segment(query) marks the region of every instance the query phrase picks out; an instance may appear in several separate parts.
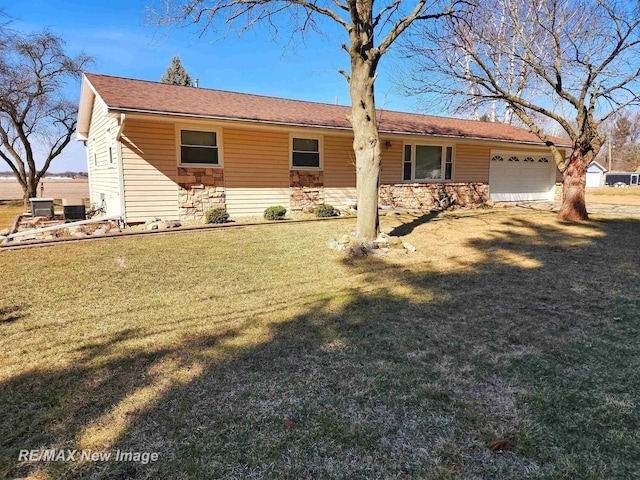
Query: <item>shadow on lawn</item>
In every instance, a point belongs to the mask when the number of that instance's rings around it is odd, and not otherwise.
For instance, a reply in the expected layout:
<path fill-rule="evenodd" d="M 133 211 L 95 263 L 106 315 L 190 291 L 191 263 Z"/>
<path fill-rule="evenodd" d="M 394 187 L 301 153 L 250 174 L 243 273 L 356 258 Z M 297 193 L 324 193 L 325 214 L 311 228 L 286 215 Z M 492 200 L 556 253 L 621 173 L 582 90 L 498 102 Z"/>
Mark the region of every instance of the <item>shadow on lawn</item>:
<path fill-rule="evenodd" d="M 23 307 L 19 305 L 12 305 L 5 307 L 0 307 L 0 325 L 12 323 L 24 317 L 22 313 Z"/>
<path fill-rule="evenodd" d="M 422 215 L 409 222 L 402 225 L 393 229 L 388 235 L 395 236 L 405 236 L 411 233 L 419 226 L 429 222 L 438 216 L 440 212 L 430 212 L 430 213 Z"/>
<path fill-rule="evenodd" d="M 269 324 L 268 341 L 255 341 L 254 330 L 264 326 L 258 317 L 220 335 L 189 338 L 173 348 L 122 353 L 120 347 L 143 333 L 131 329 L 82 350 L 79 362 L 65 370 L 31 372 L 3 383 L 0 398 L 5 416 L 2 473 L 16 477 L 42 468 L 53 477 L 166 478 L 470 478 L 629 478 L 640 469 L 638 441 L 639 417 L 636 393 L 640 387 L 639 304 L 637 298 L 640 287 L 638 247 L 639 221 L 615 220 L 595 222 L 584 227 L 603 234 L 582 239 L 567 236 L 559 228 L 541 227 L 516 218 L 510 221 L 515 233 L 495 233 L 492 238 L 471 240 L 475 255 L 457 259 L 462 268 L 438 274 L 427 266 L 395 264 L 376 258 L 343 261 L 366 280 L 340 297 L 317 301 L 303 314 L 283 322 Z M 41 446 L 161 452 L 161 461 L 147 465 L 130 463 L 62 464 L 17 464 L 17 450 Z M 492 452 L 486 444 L 501 437 L 512 445 L 504 455 Z M 91 437 L 95 444 L 82 443 Z"/>

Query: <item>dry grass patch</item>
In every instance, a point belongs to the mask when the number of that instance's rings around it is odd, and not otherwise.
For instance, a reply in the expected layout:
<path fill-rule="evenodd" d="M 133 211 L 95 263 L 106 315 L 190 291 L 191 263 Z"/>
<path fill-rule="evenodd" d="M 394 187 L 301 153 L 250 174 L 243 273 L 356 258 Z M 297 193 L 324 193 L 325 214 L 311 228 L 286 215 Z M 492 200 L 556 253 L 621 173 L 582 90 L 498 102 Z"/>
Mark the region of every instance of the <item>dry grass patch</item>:
<path fill-rule="evenodd" d="M 22 200 L 0 200 L 0 230 L 7 228 L 11 228 L 17 216 L 25 211 Z"/>
<path fill-rule="evenodd" d="M 640 206 L 640 187 L 632 186 L 631 187 L 621 188 L 608 187 L 586 188 L 586 200 L 587 204 L 592 203 L 597 203 L 623 205 Z"/>
<path fill-rule="evenodd" d="M 265 226 L 83 243 L 0 253 L 5 293 L 0 302 L 0 405 L 3 411 L 0 475 L 63 478 L 628 478 L 640 469 L 640 416 L 635 396 L 639 388 L 640 277 L 637 243 L 640 221 L 600 217 L 588 224 L 562 224 L 547 212 L 483 211 L 437 216 L 382 217 L 383 231 L 400 235 L 418 248 L 416 253 L 353 260 L 323 246 L 327 239 L 345 234 L 356 224 L 353 220 Z M 17 462 L 18 449 L 46 447 L 159 451 L 161 460 L 147 465 L 120 463 Z M 488 447 L 498 440 L 509 446 L 500 454 Z"/>

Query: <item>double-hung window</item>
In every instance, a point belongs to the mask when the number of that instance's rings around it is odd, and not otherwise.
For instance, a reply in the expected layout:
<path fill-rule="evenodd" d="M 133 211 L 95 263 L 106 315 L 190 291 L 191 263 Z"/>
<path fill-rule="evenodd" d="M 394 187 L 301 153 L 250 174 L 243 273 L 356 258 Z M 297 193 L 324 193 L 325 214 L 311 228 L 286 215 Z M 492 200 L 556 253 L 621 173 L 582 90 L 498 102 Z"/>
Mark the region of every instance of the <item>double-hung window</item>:
<path fill-rule="evenodd" d="M 453 146 L 433 146 L 435 145 L 406 144 L 404 149 L 403 176 L 403 181 L 430 181 L 453 180 Z"/>
<path fill-rule="evenodd" d="M 220 165 L 219 141 L 217 131 L 180 130 L 180 163 L 188 165 Z"/>
<path fill-rule="evenodd" d="M 291 136 L 291 169 L 321 169 L 321 142 L 319 138 L 310 138 Z"/>

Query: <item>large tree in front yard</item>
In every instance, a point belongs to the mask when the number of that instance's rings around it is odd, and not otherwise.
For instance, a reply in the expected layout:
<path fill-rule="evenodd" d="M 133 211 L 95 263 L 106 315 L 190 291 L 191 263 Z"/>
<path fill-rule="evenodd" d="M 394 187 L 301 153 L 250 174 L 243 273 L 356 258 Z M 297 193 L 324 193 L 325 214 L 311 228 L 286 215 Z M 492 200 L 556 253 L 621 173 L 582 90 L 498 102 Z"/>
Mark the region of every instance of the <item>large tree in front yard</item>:
<path fill-rule="evenodd" d="M 77 103 L 63 97 L 62 92 L 67 80 L 79 78 L 83 68 L 91 59 L 84 55 L 70 57 L 64 53 L 62 38 L 46 31 L 31 35 L 25 35 L 18 32 L 3 30 L 0 40 L 0 157 L 8 164 L 23 189 L 25 206 L 29 198 L 36 196 L 38 184 L 55 158 L 59 156 L 70 141 L 76 127 Z"/>
<path fill-rule="evenodd" d="M 358 215 L 356 233 L 357 240 L 362 242 L 375 240 L 378 230 L 378 187 L 382 155 L 375 109 L 374 87 L 379 61 L 401 34 L 416 21 L 434 19 L 451 15 L 457 6 L 466 2 L 462 0 L 445 0 L 446 3 L 435 0 L 390 1 L 380 2 L 374 7 L 375 0 L 166 0 L 152 14 L 153 22 L 163 25 L 200 25 L 203 33 L 209 31 L 222 36 L 234 29 L 241 33 L 254 26 L 262 23 L 274 29 L 286 29 L 303 37 L 311 31 L 322 31 L 322 20 L 338 26 L 344 35 L 342 47 L 349 55 L 350 71 L 341 71 L 349 84 L 351 104 L 351 114 L 347 117 L 354 131 L 353 147 L 355 154 Z"/>
<path fill-rule="evenodd" d="M 437 29 L 425 28 L 412 38 L 408 50 L 415 65 L 411 81 L 413 92 L 444 95 L 454 102 L 461 101 L 475 106 L 481 103 L 502 102 L 552 150 L 557 165 L 563 176 L 563 197 L 559 218 L 570 220 L 588 220 L 584 197 L 587 168 L 607 139 L 600 125 L 628 105 L 637 104 L 640 98 L 640 19 L 638 1 L 586 0 L 487 0 L 459 15 L 445 19 Z M 573 144 L 570 155 L 565 157 L 552 138 L 552 129 L 559 125 Z"/>

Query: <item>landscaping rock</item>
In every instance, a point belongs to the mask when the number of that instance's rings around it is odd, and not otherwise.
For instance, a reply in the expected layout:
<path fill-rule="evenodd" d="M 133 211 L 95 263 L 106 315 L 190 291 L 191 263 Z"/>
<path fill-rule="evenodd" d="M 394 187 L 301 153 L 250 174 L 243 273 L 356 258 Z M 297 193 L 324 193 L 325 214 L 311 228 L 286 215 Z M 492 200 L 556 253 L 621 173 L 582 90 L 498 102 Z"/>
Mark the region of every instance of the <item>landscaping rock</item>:
<path fill-rule="evenodd" d="M 334 249 L 338 249 L 340 246 L 340 244 L 337 239 L 333 238 L 330 238 L 326 243 L 327 248 Z"/>
<path fill-rule="evenodd" d="M 153 222 L 146 225 L 146 230 L 149 231 L 155 230 L 159 230 L 159 228 L 160 222 Z"/>
<path fill-rule="evenodd" d="M 416 247 L 411 244 L 407 242 L 403 242 L 403 245 L 405 249 L 411 252 L 415 252 L 416 251 Z"/>
<path fill-rule="evenodd" d="M 102 227 L 97 229 L 93 232 L 93 235 L 98 235 L 96 236 L 105 235 L 109 232 L 108 231 L 106 227 Z"/>
<path fill-rule="evenodd" d="M 389 236 L 391 237 L 387 238 L 387 243 L 390 247 L 395 248 L 404 248 L 403 244 L 400 238 L 393 236 Z"/>
<path fill-rule="evenodd" d="M 379 246 L 380 247 L 389 245 L 388 244 L 388 238 L 385 238 L 381 236 L 380 236 L 375 240 L 375 244 Z"/>
<path fill-rule="evenodd" d="M 342 236 L 339 242 L 342 245 L 346 245 L 350 243 L 351 242 L 351 238 L 350 236 L 345 234 L 345 235 Z"/>
<path fill-rule="evenodd" d="M 374 242 L 363 242 L 361 246 L 361 248 L 367 252 L 367 253 L 380 247 Z"/>
<path fill-rule="evenodd" d="M 11 234 L 11 229 L 7 228 L 0 230 L 0 236 L 5 237 Z"/>

